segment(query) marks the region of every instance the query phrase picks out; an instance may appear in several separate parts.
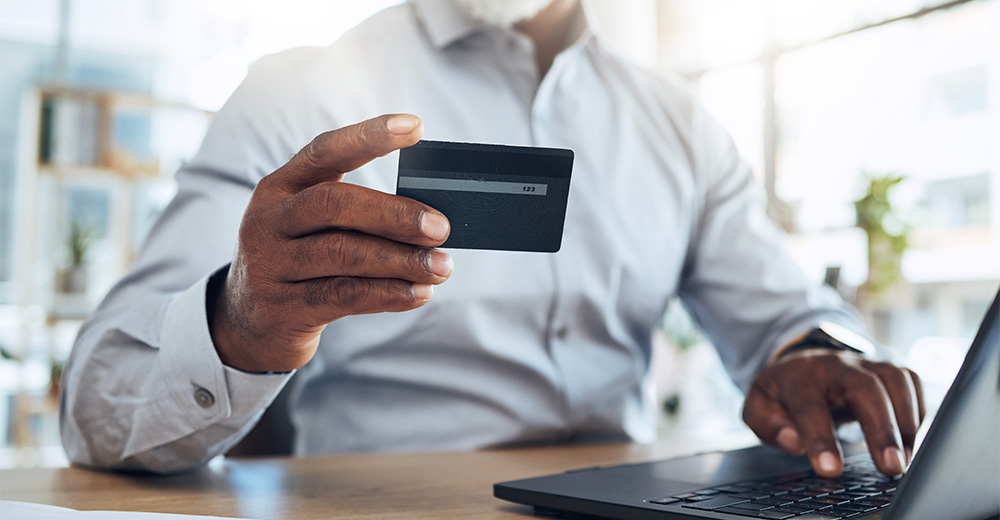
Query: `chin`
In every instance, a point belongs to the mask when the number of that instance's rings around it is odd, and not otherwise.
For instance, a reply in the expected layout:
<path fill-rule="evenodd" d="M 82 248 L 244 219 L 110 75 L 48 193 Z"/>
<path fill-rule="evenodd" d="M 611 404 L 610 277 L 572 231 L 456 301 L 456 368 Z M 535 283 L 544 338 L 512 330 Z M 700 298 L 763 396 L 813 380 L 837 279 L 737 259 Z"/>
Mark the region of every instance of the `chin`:
<path fill-rule="evenodd" d="M 470 16 L 487 24 L 508 27 L 516 23 L 533 17 L 555 0 L 451 0 L 466 11 Z"/>

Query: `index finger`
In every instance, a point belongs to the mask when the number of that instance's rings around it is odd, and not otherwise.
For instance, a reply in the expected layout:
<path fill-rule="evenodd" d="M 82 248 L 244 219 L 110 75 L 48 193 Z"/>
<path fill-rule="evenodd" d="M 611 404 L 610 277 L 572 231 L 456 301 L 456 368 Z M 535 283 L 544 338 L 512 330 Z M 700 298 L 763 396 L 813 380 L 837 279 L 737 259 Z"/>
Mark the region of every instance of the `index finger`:
<path fill-rule="evenodd" d="M 265 178 L 289 193 L 294 193 L 320 182 L 341 179 L 344 173 L 352 171 L 375 159 L 391 152 L 417 143 L 422 135 L 422 122 L 416 116 L 409 114 L 387 114 L 318 135 L 286 164 Z"/>
<path fill-rule="evenodd" d="M 426 205 L 415 200 L 348 183 L 324 182 L 310 187 L 285 199 L 278 208 L 264 216 L 287 238 L 296 238 L 331 229 L 352 230 L 405 243 L 426 246 L 439 246 L 447 238 L 450 228 L 447 218 L 441 213 Z"/>

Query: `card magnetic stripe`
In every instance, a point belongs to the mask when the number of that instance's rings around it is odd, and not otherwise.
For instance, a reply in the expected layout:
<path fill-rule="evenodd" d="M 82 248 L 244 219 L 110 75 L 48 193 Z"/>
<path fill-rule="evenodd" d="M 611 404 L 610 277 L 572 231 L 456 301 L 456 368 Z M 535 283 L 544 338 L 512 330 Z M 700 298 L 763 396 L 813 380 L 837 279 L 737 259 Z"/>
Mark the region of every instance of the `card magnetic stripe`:
<path fill-rule="evenodd" d="M 543 148 L 473 144 L 469 143 L 422 141 L 410 147 L 402 149 L 400 153 L 399 166 L 400 170 L 446 171 L 479 174 L 491 174 L 561 178 L 566 179 L 570 177 L 574 155 L 571 150 Z M 530 168 L 526 168 L 525 164 L 530 164 Z"/>

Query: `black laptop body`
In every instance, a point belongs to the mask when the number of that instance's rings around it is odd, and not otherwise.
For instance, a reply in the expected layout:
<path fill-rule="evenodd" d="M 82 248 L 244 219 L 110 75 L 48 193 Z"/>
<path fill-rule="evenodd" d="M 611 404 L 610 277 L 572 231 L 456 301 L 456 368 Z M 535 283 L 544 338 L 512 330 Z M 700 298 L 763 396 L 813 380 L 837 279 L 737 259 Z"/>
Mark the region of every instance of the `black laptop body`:
<path fill-rule="evenodd" d="M 834 480 L 819 479 L 811 470 L 807 458 L 791 456 L 767 445 L 733 451 L 717 452 L 654 462 L 588 469 L 494 484 L 495 497 L 536 507 L 536 511 L 576 513 L 615 519 L 657 520 L 690 519 L 744 520 L 748 518 L 811 520 L 978 520 L 1000 518 L 1000 322 L 1000 292 L 985 317 L 966 358 L 904 476 L 890 478 L 875 472 L 863 445 L 845 446 L 845 476 Z"/>

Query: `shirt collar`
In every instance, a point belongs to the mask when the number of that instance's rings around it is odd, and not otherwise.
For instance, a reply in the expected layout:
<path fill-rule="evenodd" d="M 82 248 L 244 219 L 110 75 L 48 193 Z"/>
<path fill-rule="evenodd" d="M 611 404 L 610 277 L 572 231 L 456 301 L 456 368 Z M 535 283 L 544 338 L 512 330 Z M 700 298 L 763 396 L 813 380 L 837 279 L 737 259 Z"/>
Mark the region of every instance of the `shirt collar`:
<path fill-rule="evenodd" d="M 417 16 L 435 49 L 439 50 L 475 32 L 487 29 L 488 25 L 472 18 L 462 9 L 449 0 L 411 0 Z"/>
<path fill-rule="evenodd" d="M 480 32 L 492 28 L 488 24 L 474 19 L 450 0 L 411 0 L 417 16 L 435 49 L 440 50 L 474 33 Z M 583 40 L 588 40 L 594 36 L 593 14 L 588 7 L 588 2 L 584 1 L 584 29 L 579 39 L 572 47 L 577 46 Z"/>

